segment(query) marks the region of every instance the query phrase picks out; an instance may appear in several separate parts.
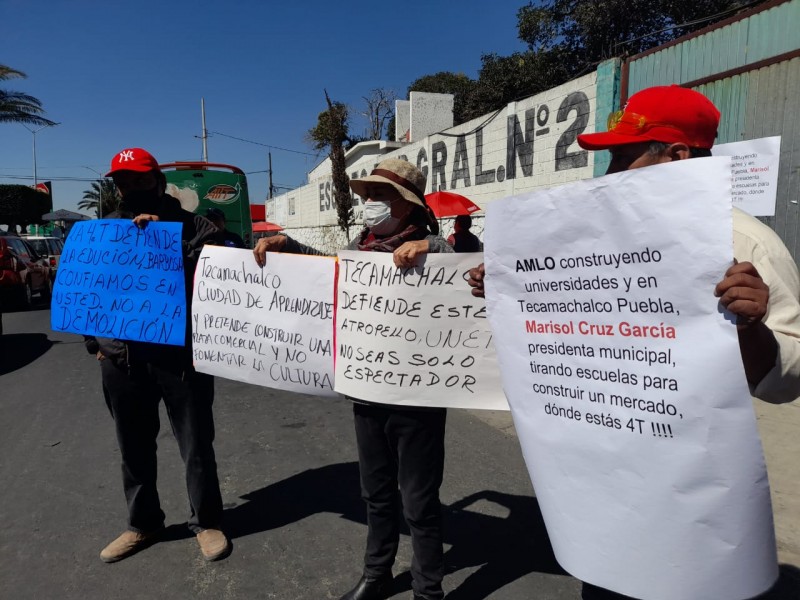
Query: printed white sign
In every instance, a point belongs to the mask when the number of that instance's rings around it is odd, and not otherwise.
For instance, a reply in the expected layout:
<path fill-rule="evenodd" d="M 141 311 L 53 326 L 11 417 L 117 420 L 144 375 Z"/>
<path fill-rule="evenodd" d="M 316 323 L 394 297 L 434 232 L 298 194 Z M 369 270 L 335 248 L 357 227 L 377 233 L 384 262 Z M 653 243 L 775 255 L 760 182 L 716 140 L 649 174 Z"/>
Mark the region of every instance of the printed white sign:
<path fill-rule="evenodd" d="M 732 161 L 733 184 L 732 188 L 733 206 L 738 208 L 754 216 L 775 216 L 775 211 L 780 155 L 781 136 L 714 145 L 712 151 L 715 156 L 730 156 Z"/>
<path fill-rule="evenodd" d="M 207 245 L 201 254 L 195 277 L 192 312 L 194 365 L 198 371 L 239 381 L 295 392 L 333 397 L 333 330 L 335 261 L 331 258 L 268 253 L 266 266 L 262 269 L 255 262 L 252 251 Z"/>
<path fill-rule="evenodd" d="M 558 562 L 571 574 L 592 584 L 640 599 L 712 598 L 745 599 L 765 591 L 777 579 L 777 562 L 766 471 L 732 316 L 721 312 L 713 289 L 733 260 L 729 158 L 708 158 L 682 161 L 612 175 L 496 202 L 488 208 L 485 234 L 488 308 L 505 386 L 520 441 Z"/>
<path fill-rule="evenodd" d="M 483 299 L 474 298 L 465 280 L 466 271 L 483 261 L 481 254 L 428 254 L 414 268 L 402 269 L 395 267 L 390 253 L 343 251 L 339 253 L 339 273 L 337 307 L 337 326 L 336 391 L 363 400 L 390 404 L 504 410 L 509 409 L 500 384 L 500 377 Z"/>

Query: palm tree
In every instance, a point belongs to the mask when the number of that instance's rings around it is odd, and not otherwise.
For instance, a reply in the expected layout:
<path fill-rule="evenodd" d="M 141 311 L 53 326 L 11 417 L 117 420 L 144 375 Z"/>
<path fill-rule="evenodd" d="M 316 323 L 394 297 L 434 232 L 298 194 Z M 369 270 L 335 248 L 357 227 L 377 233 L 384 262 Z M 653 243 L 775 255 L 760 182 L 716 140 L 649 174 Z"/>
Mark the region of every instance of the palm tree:
<path fill-rule="evenodd" d="M 101 216 L 100 212 L 98 208 L 102 200 L 102 215 L 105 216 L 117 210 L 119 206 L 120 199 L 114 181 L 110 179 L 104 179 L 97 182 L 93 182 L 90 189 L 84 191 L 83 199 L 78 204 L 79 210 L 94 210 L 97 217 Z"/>
<path fill-rule="evenodd" d="M 32 125 L 49 126 L 55 125 L 55 122 L 41 116 L 44 112 L 41 102 L 36 98 L 25 93 L 8 90 L 0 89 L 0 122 L 14 122 Z M 22 72 L 0 64 L 0 81 L 16 78 L 24 78 L 27 76 Z"/>

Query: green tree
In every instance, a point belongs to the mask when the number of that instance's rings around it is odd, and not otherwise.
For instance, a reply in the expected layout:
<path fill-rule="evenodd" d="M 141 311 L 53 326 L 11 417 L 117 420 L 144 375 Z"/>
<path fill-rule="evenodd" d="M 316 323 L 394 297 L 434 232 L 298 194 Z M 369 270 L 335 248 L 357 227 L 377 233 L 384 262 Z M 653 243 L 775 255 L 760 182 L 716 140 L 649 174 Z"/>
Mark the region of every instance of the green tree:
<path fill-rule="evenodd" d="M 571 77 L 603 60 L 618 56 L 638 53 L 704 27 L 729 16 L 746 5 L 754 4 L 747 0 L 672 0 L 665 2 L 654 2 L 650 0 L 546 0 L 536 3 L 532 2 L 518 10 L 518 32 L 520 40 L 527 44 L 532 53 L 553 53 L 565 62 L 565 68 Z"/>
<path fill-rule="evenodd" d="M 346 171 L 345 150 L 345 143 L 352 143 L 353 138 L 349 137 L 349 114 L 347 106 L 340 102 L 333 102 L 325 89 L 325 97 L 328 109 L 319 114 L 317 125 L 308 131 L 307 138 L 317 151 L 328 149 L 331 162 L 334 198 L 334 204 L 336 208 L 338 225 L 345 233 L 349 241 L 349 230 L 355 223 L 355 219 L 353 207 L 353 197 L 349 187 L 349 178 Z"/>
<path fill-rule="evenodd" d="M 112 179 L 103 179 L 98 182 L 93 182 L 90 189 L 83 192 L 83 200 L 80 201 L 77 206 L 80 210 L 85 210 L 94 211 L 98 217 L 107 215 L 117 210 L 119 206 L 120 200 L 115 183 Z M 98 210 L 102 204 L 102 213 Z"/>
<path fill-rule="evenodd" d="M 306 140 L 315 151 L 322 152 L 330 149 L 331 140 L 342 139 L 341 143 L 345 150 L 349 150 L 358 143 L 365 140 L 365 138 L 350 134 L 350 109 L 344 103 L 330 100 L 326 90 L 325 95 L 329 108 L 319 114 L 317 124 L 306 132 Z"/>
<path fill-rule="evenodd" d="M 478 79 L 465 100 L 463 110 L 463 120 L 469 120 L 491 112 L 513 101 L 554 87 L 568 80 L 569 76 L 563 62 L 553 53 L 519 52 L 506 57 L 493 54 L 483 55 Z"/>
<path fill-rule="evenodd" d="M 649 0 L 537 0 L 518 9 L 518 37 L 529 49 L 506 56 L 486 54 L 481 57 L 482 64 L 477 81 L 469 83 L 469 78 L 445 72 L 421 77 L 409 86 L 410 91 L 415 90 L 455 94 L 454 120 L 456 124 L 487 114 L 515 100 L 551 89 L 592 70 L 603 60 L 641 52 L 729 17 L 745 7 L 750 8 L 754 3 L 748 0 L 672 0 L 661 2 Z"/>
<path fill-rule="evenodd" d="M 0 122 L 14 122 L 33 125 L 54 125 L 55 122 L 43 117 L 44 110 L 40 101 L 36 98 L 24 93 L 10 90 L 0 89 Z M 25 73 L 0 64 L 0 81 L 26 77 Z"/>

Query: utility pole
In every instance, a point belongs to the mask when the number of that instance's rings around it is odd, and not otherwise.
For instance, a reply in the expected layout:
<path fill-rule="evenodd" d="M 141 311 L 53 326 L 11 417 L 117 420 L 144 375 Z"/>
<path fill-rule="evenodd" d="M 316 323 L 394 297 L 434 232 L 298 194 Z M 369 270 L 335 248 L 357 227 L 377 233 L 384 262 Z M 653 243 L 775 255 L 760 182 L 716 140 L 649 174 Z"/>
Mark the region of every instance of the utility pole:
<path fill-rule="evenodd" d="M 208 162 L 207 140 L 207 131 L 206 126 L 205 115 L 204 98 L 201 98 L 201 109 L 202 131 L 202 158 L 203 162 Z"/>
<path fill-rule="evenodd" d="M 23 123 L 21 125 L 31 132 L 33 140 L 32 146 L 33 150 L 33 173 L 34 187 L 35 189 L 38 183 L 37 168 L 36 145 L 36 133 L 47 127 L 55 126 L 61 124 L 59 123 L 46 124 L 34 130 Z"/>
<path fill-rule="evenodd" d="M 268 152 L 268 157 L 269 167 L 268 171 L 269 177 L 269 198 L 272 199 L 274 195 L 274 189 L 272 177 L 272 169 L 271 152 Z"/>

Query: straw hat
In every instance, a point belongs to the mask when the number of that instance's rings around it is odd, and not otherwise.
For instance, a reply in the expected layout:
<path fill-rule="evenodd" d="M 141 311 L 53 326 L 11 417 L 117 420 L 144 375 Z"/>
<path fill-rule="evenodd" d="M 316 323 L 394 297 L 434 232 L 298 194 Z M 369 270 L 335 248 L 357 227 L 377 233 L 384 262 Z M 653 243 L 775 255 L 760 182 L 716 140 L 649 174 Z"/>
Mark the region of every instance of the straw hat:
<path fill-rule="evenodd" d="M 380 162 L 368 177 L 350 180 L 350 188 L 359 196 L 366 198 L 367 187 L 371 184 L 384 184 L 393 187 L 405 200 L 423 207 L 428 208 L 424 196 L 424 192 L 426 185 L 426 178 L 420 170 L 407 161 L 393 158 Z"/>

